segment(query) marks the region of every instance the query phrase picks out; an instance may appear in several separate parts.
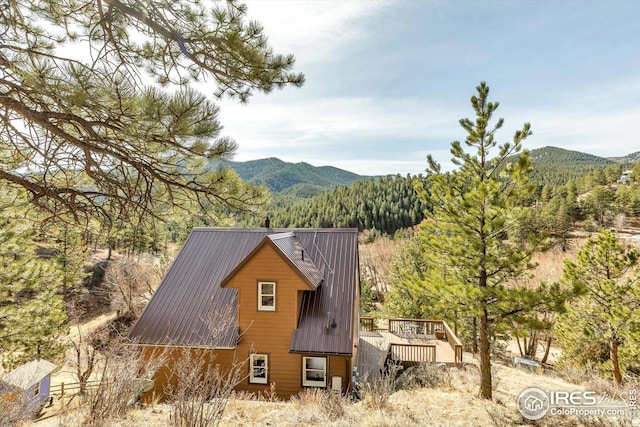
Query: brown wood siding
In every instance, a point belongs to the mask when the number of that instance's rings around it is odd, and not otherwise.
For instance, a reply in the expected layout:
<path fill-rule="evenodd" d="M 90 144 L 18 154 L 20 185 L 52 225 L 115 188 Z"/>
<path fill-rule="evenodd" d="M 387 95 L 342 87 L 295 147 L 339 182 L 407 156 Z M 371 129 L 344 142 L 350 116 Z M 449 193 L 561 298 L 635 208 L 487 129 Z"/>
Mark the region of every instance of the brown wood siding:
<path fill-rule="evenodd" d="M 265 352 L 269 357 L 269 365 L 268 384 L 249 384 L 248 379 L 249 370 L 248 355 L 244 358 L 233 350 L 216 350 L 157 347 L 144 347 L 144 353 L 147 358 L 162 356 L 167 358 L 167 364 L 158 370 L 153 377 L 154 383 L 154 388 L 143 396 L 143 402 L 162 401 L 166 398 L 164 391 L 168 383 L 171 370 L 177 358 L 183 357 L 184 351 L 190 351 L 193 358 L 204 356 L 207 362 L 230 366 L 233 362 L 239 363 L 246 362 L 244 370 L 247 378 L 238 385 L 235 389 L 258 393 L 265 393 L 270 391 L 270 384 L 274 382 L 278 396 L 282 398 L 288 398 L 303 390 L 302 381 L 302 361 L 304 356 L 319 357 L 327 357 L 328 368 L 327 381 L 327 388 L 331 387 L 332 378 L 339 375 L 342 379 L 342 393 L 348 393 L 350 389 L 350 382 L 351 358 L 347 356 L 329 356 L 314 354 L 305 355 L 286 353 L 286 363 L 279 363 L 283 361 L 278 355 L 274 360 L 272 356 L 274 352 Z"/>
<path fill-rule="evenodd" d="M 349 386 L 350 378 L 349 371 L 351 367 L 351 357 L 347 356 L 329 356 L 329 370 L 327 382 L 330 389 L 333 376 L 338 376 L 342 377 L 342 394 L 349 392 Z"/>
<path fill-rule="evenodd" d="M 214 351 L 206 349 L 194 348 L 189 349 L 178 347 L 146 346 L 143 349 L 144 357 L 148 359 L 161 357 L 166 358 L 166 363 L 161 368 L 157 370 L 153 378 L 154 382 L 154 388 L 142 396 L 143 403 L 149 403 L 157 400 L 162 402 L 166 398 L 164 391 L 169 382 L 170 374 L 176 360 L 183 357 L 185 351 L 189 351 L 193 360 L 203 356 L 208 364 L 214 363 L 224 366 L 231 366 L 234 361 L 238 362 L 235 350 L 218 350 Z"/>
<path fill-rule="evenodd" d="M 238 289 L 238 322 L 242 336 L 237 352 L 240 357 L 248 358 L 251 351 L 268 354 L 268 384 L 250 384 L 248 378 L 239 385 L 238 389 L 259 393 L 269 391 L 271 383 L 274 383 L 277 394 L 282 397 L 288 397 L 301 391 L 301 355 L 289 353 L 293 331 L 297 326 L 297 318 L 299 310 L 299 291 L 308 290 L 308 286 L 301 279 L 270 245 L 264 245 L 235 275 L 226 287 Z M 272 312 L 257 310 L 258 285 L 259 281 L 272 281 L 276 283 L 276 310 Z"/>

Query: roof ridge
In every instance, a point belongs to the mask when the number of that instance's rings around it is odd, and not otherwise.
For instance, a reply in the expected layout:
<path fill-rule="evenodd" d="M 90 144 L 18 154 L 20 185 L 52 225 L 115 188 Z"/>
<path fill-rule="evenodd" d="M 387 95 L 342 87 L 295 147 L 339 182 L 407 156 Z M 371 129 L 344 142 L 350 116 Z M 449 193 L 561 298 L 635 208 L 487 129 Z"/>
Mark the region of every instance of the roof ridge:
<path fill-rule="evenodd" d="M 340 232 L 357 232 L 357 228 L 290 228 L 282 227 L 271 228 L 257 227 L 253 228 L 235 227 L 193 227 L 191 231 L 223 231 L 244 232 L 275 233 L 275 234 L 291 232 L 293 233 L 298 232 L 308 233 L 319 232 L 323 233 Z"/>
<path fill-rule="evenodd" d="M 285 232 L 270 234 L 267 237 L 271 239 L 271 240 L 287 238 L 294 237 L 296 237 L 295 233 L 292 231 L 288 231 L 290 232 Z"/>

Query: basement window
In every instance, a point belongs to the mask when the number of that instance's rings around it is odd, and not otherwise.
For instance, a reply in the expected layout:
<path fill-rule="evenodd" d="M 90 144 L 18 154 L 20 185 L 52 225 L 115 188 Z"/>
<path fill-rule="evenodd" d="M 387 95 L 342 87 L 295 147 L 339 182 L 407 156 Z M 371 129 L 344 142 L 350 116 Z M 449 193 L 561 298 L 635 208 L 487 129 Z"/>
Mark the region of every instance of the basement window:
<path fill-rule="evenodd" d="M 322 357 L 303 357 L 302 373 L 303 377 L 303 386 L 312 387 L 326 387 L 327 382 L 326 379 L 326 358 Z"/>
<path fill-rule="evenodd" d="M 276 287 L 276 282 L 258 282 L 258 311 L 275 311 Z"/>
<path fill-rule="evenodd" d="M 250 355 L 250 362 L 249 383 L 260 384 L 268 384 L 268 354 L 256 354 L 254 353 Z"/>

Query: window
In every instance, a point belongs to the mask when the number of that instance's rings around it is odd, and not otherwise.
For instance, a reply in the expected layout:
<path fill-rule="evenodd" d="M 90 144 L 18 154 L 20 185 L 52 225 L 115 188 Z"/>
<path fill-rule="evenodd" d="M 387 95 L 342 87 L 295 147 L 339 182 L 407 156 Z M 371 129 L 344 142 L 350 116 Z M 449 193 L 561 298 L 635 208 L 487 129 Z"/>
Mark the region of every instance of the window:
<path fill-rule="evenodd" d="M 276 282 L 258 282 L 258 310 L 263 311 L 275 311 L 276 286 Z"/>
<path fill-rule="evenodd" d="M 322 357 L 303 357 L 303 386 L 320 387 L 326 387 L 326 358 Z"/>
<path fill-rule="evenodd" d="M 35 397 L 39 395 L 40 391 L 40 384 L 37 384 L 33 390 L 33 397 Z"/>
<path fill-rule="evenodd" d="M 264 354 L 258 354 L 252 353 L 250 356 L 250 364 L 249 383 L 262 384 L 268 384 L 268 355 Z"/>

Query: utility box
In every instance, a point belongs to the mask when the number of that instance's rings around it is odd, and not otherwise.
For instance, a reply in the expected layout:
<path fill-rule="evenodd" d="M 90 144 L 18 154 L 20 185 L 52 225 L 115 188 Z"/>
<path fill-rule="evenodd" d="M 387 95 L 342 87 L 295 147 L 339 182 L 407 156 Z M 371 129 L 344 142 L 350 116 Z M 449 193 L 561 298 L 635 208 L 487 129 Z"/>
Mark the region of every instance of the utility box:
<path fill-rule="evenodd" d="M 332 377 L 331 386 L 331 392 L 337 394 L 341 394 L 342 388 L 342 377 L 338 376 L 334 376 Z"/>

